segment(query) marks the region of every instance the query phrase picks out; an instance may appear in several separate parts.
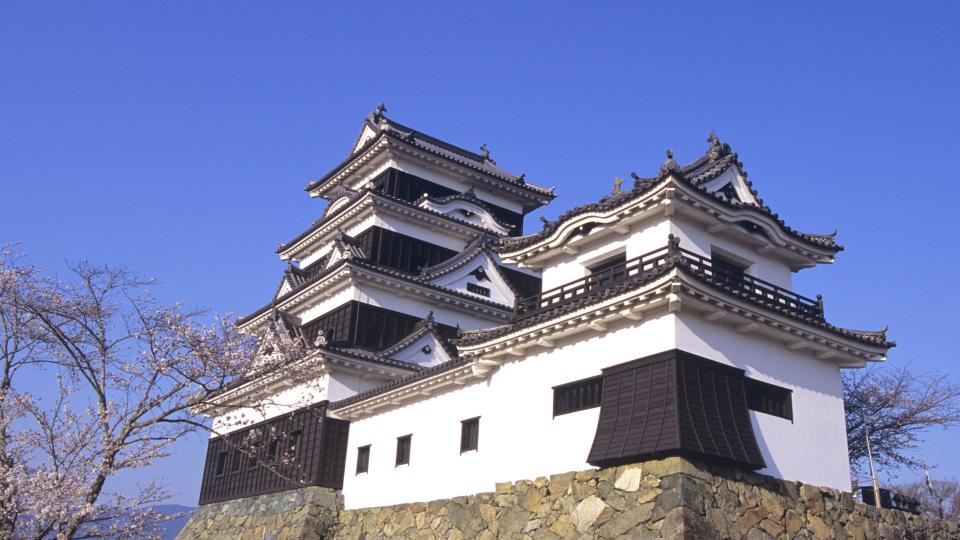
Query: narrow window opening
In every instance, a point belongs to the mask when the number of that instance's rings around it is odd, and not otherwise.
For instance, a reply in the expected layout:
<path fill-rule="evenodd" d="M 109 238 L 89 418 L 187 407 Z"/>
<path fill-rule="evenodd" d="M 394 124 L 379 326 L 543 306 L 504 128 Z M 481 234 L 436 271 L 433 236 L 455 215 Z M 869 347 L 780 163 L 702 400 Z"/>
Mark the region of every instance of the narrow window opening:
<path fill-rule="evenodd" d="M 478 450 L 479 424 L 479 417 L 468 419 L 461 422 L 461 438 L 460 451 L 461 453 Z"/>
<path fill-rule="evenodd" d="M 411 441 L 412 435 L 406 435 L 397 438 L 396 461 L 395 466 L 408 465 L 410 460 Z"/>
<path fill-rule="evenodd" d="M 792 402 L 792 390 L 771 384 L 747 378 L 744 383 L 747 396 L 747 405 L 750 410 L 783 418 L 793 421 Z"/>
<path fill-rule="evenodd" d="M 232 453 L 231 462 L 231 473 L 235 473 L 239 471 L 241 467 L 242 456 L 238 449 L 234 449 Z"/>
<path fill-rule="evenodd" d="M 227 461 L 228 452 L 218 452 L 215 471 L 216 476 L 221 476 L 225 473 Z"/>
<path fill-rule="evenodd" d="M 598 376 L 554 387 L 553 413 L 554 417 L 600 406 L 602 398 L 602 376 Z"/>
<path fill-rule="evenodd" d="M 589 267 L 590 272 L 591 288 L 598 288 L 614 284 L 623 281 L 626 276 L 626 254 L 623 253 Z"/>
<path fill-rule="evenodd" d="M 367 473 L 369 467 L 370 445 L 366 445 L 358 448 L 357 455 L 356 474 Z"/>
<path fill-rule="evenodd" d="M 279 439 L 275 438 L 270 442 L 268 447 L 267 460 L 272 463 L 276 461 L 278 456 L 279 450 Z"/>
<path fill-rule="evenodd" d="M 301 430 L 295 430 L 289 435 L 288 442 L 288 450 L 290 459 L 295 459 L 299 457 L 300 447 L 301 438 L 302 432 Z"/>

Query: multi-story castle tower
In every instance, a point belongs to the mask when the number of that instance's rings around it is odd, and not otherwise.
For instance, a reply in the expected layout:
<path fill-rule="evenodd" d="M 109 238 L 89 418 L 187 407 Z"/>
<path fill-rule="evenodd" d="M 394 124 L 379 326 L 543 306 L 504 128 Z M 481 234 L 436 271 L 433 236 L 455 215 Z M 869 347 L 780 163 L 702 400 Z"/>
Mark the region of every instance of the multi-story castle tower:
<path fill-rule="evenodd" d="M 276 250 L 288 264 L 272 301 L 240 320 L 240 329 L 252 331 L 275 325 L 308 348 L 321 367 L 311 381 L 277 380 L 267 405 L 246 411 L 246 423 L 215 421 L 215 432 L 240 438 L 260 426 L 243 425 L 278 418 L 271 426 L 284 446 L 311 446 L 342 469 L 346 422 L 312 422 L 328 415 L 325 405 L 304 410 L 295 421 L 279 417 L 305 405 L 340 400 L 458 357 L 450 341 L 459 331 L 498 326 L 511 320 L 517 300 L 540 292 L 539 272 L 506 267 L 491 249 L 500 238 L 521 236 L 524 215 L 553 199 L 553 191 L 532 184 L 498 167 L 484 144 L 479 154 L 462 149 L 388 119 L 382 104 L 365 119 L 349 157 L 324 176 L 308 184 L 307 194 L 329 202 L 321 217 L 306 230 Z M 295 485 L 268 471 L 254 470 L 231 475 L 244 468 L 242 453 L 215 436 L 208 453 L 201 496 L 201 503 L 267 492 Z M 342 470 L 322 469 L 300 463 L 295 466 L 300 481 L 339 487 Z M 225 402 L 263 401 L 241 387 L 220 397 Z"/>
<path fill-rule="evenodd" d="M 572 209 L 533 234 L 523 235 L 523 214 L 552 200 L 553 194 L 499 168 L 488 153 L 471 153 L 387 119 L 381 106 L 366 119 L 350 157 L 306 190 L 330 201 L 321 219 L 277 251 L 290 262 L 273 301 L 241 321 L 242 328 L 276 327 L 308 349 L 319 366 L 311 381 L 277 377 L 267 392 L 271 401 L 251 425 L 211 439 L 204 473 L 201 504 L 316 484 L 341 489 L 347 508 L 396 504 L 489 491 L 494 483 L 679 455 L 761 471 L 779 478 L 850 490 L 840 370 L 882 360 L 892 345 L 885 333 L 844 329 L 826 321 L 823 301 L 792 292 L 792 272 L 832 262 L 841 248 L 833 237 L 795 231 L 762 202 L 732 148 L 711 134 L 706 154 L 683 166 L 669 153 L 657 175 L 616 181 L 610 196 Z M 254 461 L 246 462 L 224 441 L 242 438 L 262 427 L 261 458 L 273 461 L 279 448 L 296 449 L 290 475 L 276 475 Z M 264 400 L 241 385 L 221 398 L 236 403 Z"/>

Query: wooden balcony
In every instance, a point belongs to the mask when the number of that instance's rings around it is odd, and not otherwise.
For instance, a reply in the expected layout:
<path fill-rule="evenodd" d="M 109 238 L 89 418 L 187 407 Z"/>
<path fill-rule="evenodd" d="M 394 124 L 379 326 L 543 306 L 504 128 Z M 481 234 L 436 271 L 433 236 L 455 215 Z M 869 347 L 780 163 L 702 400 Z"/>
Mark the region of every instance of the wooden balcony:
<path fill-rule="evenodd" d="M 786 311 L 800 317 L 823 320 L 823 305 L 820 296 L 815 300 L 795 293 L 764 280 L 742 273 L 730 273 L 725 265 L 714 264 L 711 258 L 680 248 L 678 239 L 671 238 L 668 245 L 617 265 L 521 300 L 516 305 L 515 312 L 519 318 L 529 317 L 588 294 L 632 280 L 642 280 L 647 275 L 670 264 L 681 266 L 697 274 L 706 281 L 721 288 L 734 295 L 746 298 L 772 308 Z"/>

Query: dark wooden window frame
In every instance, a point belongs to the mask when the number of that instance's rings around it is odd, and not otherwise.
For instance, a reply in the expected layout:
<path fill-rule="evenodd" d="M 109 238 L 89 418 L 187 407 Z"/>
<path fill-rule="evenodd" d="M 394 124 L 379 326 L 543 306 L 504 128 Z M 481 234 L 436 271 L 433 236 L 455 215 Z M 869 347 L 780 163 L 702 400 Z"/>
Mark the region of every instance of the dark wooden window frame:
<path fill-rule="evenodd" d="M 412 434 L 408 434 L 403 436 L 397 437 L 397 442 L 395 468 L 404 465 L 409 465 L 412 442 Z"/>
<path fill-rule="evenodd" d="M 478 451 L 479 435 L 479 426 L 480 416 L 461 421 L 461 433 L 460 452 L 461 454 L 472 451 Z"/>
<path fill-rule="evenodd" d="M 602 288 L 623 281 L 627 275 L 626 265 L 627 261 L 625 252 L 619 252 L 621 253 L 611 254 L 605 258 L 589 266 L 590 274 L 595 278 L 591 288 Z"/>
<path fill-rule="evenodd" d="M 748 409 L 761 413 L 778 417 L 793 421 L 792 398 L 792 390 L 787 388 L 745 377 L 745 389 L 747 397 Z"/>
<path fill-rule="evenodd" d="M 370 444 L 358 447 L 357 452 L 356 474 L 363 474 L 369 472 L 369 461 L 371 446 Z"/>
<path fill-rule="evenodd" d="M 593 408 L 600 407 L 602 400 L 602 389 L 603 379 L 602 375 L 580 380 L 553 387 L 553 418 L 559 416 Z"/>

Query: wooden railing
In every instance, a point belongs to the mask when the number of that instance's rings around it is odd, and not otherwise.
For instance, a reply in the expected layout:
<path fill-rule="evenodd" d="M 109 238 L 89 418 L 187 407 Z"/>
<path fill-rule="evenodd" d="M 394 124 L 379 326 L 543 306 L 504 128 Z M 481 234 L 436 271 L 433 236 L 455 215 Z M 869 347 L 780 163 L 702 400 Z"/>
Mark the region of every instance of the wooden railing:
<path fill-rule="evenodd" d="M 735 295 L 742 295 L 775 308 L 780 308 L 804 317 L 823 319 L 823 306 L 821 296 L 815 300 L 795 293 L 764 280 L 745 274 L 734 274 L 715 270 L 712 259 L 678 247 L 678 242 L 672 238 L 667 246 L 644 254 L 614 266 L 541 293 L 518 301 L 515 310 L 518 316 L 530 316 L 585 295 L 632 279 L 666 265 L 672 261 L 697 273 L 709 281 L 726 289 Z"/>

